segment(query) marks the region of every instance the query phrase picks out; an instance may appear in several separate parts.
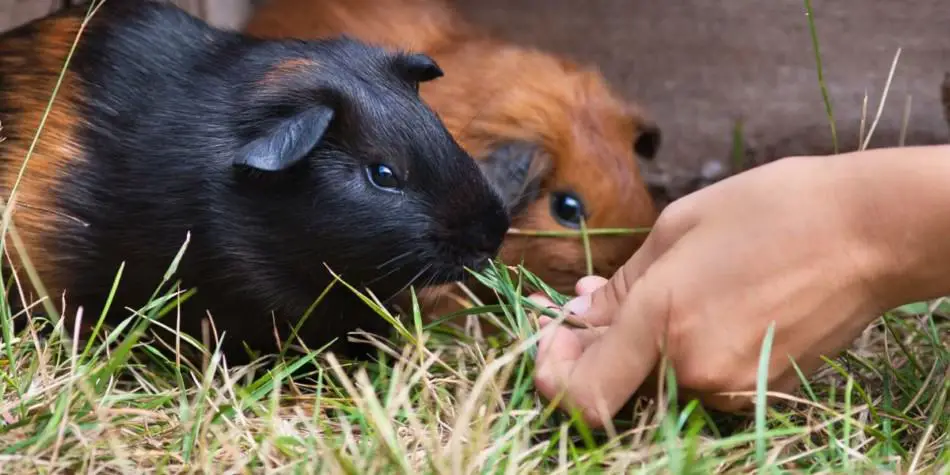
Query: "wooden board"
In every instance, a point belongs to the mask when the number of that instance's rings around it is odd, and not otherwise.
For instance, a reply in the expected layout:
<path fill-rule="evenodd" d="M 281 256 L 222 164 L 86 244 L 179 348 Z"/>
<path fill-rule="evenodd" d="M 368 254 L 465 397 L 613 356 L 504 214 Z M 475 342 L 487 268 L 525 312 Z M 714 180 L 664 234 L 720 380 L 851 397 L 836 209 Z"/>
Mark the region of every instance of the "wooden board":
<path fill-rule="evenodd" d="M 0 0 L 0 31 L 5 31 L 34 19 L 44 16 L 60 8 L 61 0 Z"/>
<path fill-rule="evenodd" d="M 193 14 L 217 26 L 236 29 L 241 28 L 251 12 L 253 0 L 171 0 Z M 67 0 L 0 0 L 0 32 L 6 31 L 22 24 L 50 13 L 67 4 Z"/>
<path fill-rule="evenodd" d="M 174 0 L 175 3 L 197 16 L 204 19 L 210 23 L 220 27 L 237 29 L 242 27 L 247 19 L 251 12 L 251 0 Z"/>

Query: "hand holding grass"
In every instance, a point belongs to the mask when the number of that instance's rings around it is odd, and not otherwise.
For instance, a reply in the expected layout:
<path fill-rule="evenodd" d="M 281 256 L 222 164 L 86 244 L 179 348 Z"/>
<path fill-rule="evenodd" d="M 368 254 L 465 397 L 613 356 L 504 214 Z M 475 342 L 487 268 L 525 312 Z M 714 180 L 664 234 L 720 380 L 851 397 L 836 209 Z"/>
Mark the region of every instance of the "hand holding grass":
<path fill-rule="evenodd" d="M 846 347 L 880 313 L 901 304 L 950 294 L 950 145 L 872 150 L 834 156 L 788 158 L 734 176 L 673 203 L 663 212 L 643 246 L 608 280 L 591 276 L 576 283 L 579 296 L 564 307 L 594 328 L 558 327 L 540 340 L 535 378 L 540 393 L 552 399 L 565 389 L 562 406 L 574 405 L 594 427 L 615 414 L 634 393 L 654 386 L 662 352 L 674 370 L 681 394 L 722 410 L 740 410 L 752 402 L 751 396 L 733 397 L 721 393 L 755 390 L 759 354 L 767 328 L 774 322 L 775 330 L 768 373 L 769 391 L 789 392 L 801 383 L 790 357 L 807 376 L 819 368 L 822 356 L 831 357 Z M 541 316 L 542 327 L 554 320 Z"/>

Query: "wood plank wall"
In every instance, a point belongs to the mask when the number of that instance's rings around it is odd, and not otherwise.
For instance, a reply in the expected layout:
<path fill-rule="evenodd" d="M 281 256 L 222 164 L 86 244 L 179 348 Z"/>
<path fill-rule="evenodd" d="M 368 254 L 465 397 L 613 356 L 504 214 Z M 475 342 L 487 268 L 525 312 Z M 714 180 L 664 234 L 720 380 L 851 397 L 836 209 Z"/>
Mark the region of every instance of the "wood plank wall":
<path fill-rule="evenodd" d="M 240 28 L 251 12 L 252 5 L 259 4 L 261 0 L 171 0 L 175 3 L 192 13 L 215 25 L 230 28 Z M 71 2 L 68 0 L 0 0 L 0 32 L 5 31 L 34 19 L 55 11 Z M 82 3 L 75 0 L 71 3 Z"/>

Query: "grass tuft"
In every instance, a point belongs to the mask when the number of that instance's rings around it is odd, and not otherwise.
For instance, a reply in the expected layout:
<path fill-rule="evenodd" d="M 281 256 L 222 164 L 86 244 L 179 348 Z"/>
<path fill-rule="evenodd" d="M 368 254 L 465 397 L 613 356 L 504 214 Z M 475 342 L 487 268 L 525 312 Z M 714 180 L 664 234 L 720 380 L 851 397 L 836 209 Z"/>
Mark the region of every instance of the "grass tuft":
<path fill-rule="evenodd" d="M 495 344 L 459 329 L 439 331 L 448 321 L 427 328 L 416 305 L 405 328 L 388 339 L 374 339 L 382 361 L 357 365 L 320 350 L 279 358 L 274 364 L 228 367 L 213 341 L 207 348 L 207 363 L 188 362 L 183 354 L 167 359 L 135 322 L 143 315 L 158 314 L 183 293 L 176 291 L 132 312 L 123 328 L 106 328 L 83 347 L 73 329 L 22 312 L 13 318 L 31 318 L 27 328 L 4 341 L 0 365 L 0 458 L 5 474 L 61 471 L 250 472 L 277 471 L 298 473 L 459 473 L 463 472 L 556 473 L 587 471 L 662 473 L 722 473 L 740 471 L 878 471 L 932 473 L 947 464 L 948 429 L 947 394 L 950 383 L 950 309 L 944 300 L 900 308 L 865 331 L 849 350 L 807 381 L 799 394 L 785 395 L 757 388 L 757 400 L 778 399 L 771 407 L 759 404 L 751 415 L 728 415 L 707 411 L 697 401 L 679 400 L 675 375 L 667 368 L 662 400 L 637 400 L 603 431 L 587 428 L 577 414 L 563 413 L 535 394 L 532 378 L 538 312 L 517 290 L 537 290 L 564 301 L 526 269 L 498 264 L 477 276 L 500 295 L 501 305 L 474 308 L 496 318 L 479 318 L 485 324 L 498 323 Z M 156 323 L 152 328 L 175 336 L 173 326 Z M 771 342 L 767 335 L 761 361 L 766 361 Z M 2 325 L 12 327 L 7 315 Z"/>

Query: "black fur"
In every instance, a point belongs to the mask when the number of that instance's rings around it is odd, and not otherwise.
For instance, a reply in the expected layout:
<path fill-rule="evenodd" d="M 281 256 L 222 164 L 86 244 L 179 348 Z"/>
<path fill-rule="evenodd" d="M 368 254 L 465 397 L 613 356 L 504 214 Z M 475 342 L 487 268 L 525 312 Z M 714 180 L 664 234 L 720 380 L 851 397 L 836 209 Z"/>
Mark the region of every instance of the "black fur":
<path fill-rule="evenodd" d="M 435 61 L 427 55 L 418 53 L 414 53 L 405 56 L 401 64 L 404 74 L 417 82 L 427 82 L 442 77 L 444 73 Z"/>
<path fill-rule="evenodd" d="M 464 277 L 463 266 L 480 267 L 497 252 L 510 222 L 497 195 L 436 116 L 418 97 L 415 84 L 426 77 L 398 65 L 417 64 L 419 57 L 392 54 L 347 38 L 318 41 L 266 41 L 211 27 L 175 7 L 151 1 L 108 0 L 88 26 L 70 65 L 83 84 L 79 141 L 86 159 L 77 158 L 56 197 L 61 212 L 88 223 L 88 227 L 63 219 L 49 251 L 61 268 L 68 268 L 67 306 L 85 306 L 85 315 L 98 315 L 121 261 L 128 263 L 112 309 L 143 306 L 190 231 L 192 237 L 178 274 L 185 288 L 196 287 L 198 292 L 182 307 L 182 329 L 200 337 L 200 321 L 209 311 L 231 362 L 244 362 L 242 340 L 257 351 L 275 351 L 272 311 L 282 339 L 332 280 L 324 264 L 361 291 L 368 285 L 379 299 L 392 297 L 412 282 L 435 285 Z M 389 325 L 342 285 L 337 284 L 299 331 L 311 350 L 340 337 L 336 351 L 360 357 L 366 349 L 346 344 L 346 333 L 357 328 L 384 334 Z M 379 162 L 390 166 L 406 184 L 397 194 L 372 186 L 365 167 Z M 312 66 L 273 72 L 287 60 L 312 61 Z M 174 326 L 174 315 L 165 322 Z"/>

